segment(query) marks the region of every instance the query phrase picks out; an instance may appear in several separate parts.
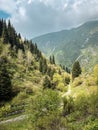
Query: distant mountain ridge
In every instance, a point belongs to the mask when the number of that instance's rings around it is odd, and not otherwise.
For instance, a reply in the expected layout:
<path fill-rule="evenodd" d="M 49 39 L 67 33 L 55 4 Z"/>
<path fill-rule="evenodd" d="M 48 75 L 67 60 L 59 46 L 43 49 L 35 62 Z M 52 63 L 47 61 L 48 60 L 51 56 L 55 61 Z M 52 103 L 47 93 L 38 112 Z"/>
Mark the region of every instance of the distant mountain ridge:
<path fill-rule="evenodd" d="M 32 41 L 37 43 L 38 46 L 44 54 L 48 57 L 54 54 L 56 59 L 56 62 L 59 64 L 67 65 L 68 66 L 72 66 L 73 62 L 77 59 L 81 61 L 82 66 L 86 67 L 88 64 L 88 67 L 95 65 L 98 61 L 98 21 L 89 21 L 80 26 L 79 27 L 68 30 L 64 30 L 57 32 L 55 32 L 43 35 L 32 39 Z"/>

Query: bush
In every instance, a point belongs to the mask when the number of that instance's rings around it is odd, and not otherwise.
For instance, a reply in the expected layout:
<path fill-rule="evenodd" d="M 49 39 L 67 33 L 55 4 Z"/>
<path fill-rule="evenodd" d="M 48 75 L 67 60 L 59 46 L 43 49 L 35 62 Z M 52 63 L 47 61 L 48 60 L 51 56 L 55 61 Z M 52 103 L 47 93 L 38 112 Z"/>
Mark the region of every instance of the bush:
<path fill-rule="evenodd" d="M 80 86 L 83 82 L 81 78 L 75 78 L 75 80 L 73 82 L 73 87 L 75 87 Z"/>
<path fill-rule="evenodd" d="M 76 101 L 75 102 L 75 111 L 79 110 L 78 111 L 82 114 L 80 115 L 87 115 L 88 113 L 88 109 L 90 106 L 89 107 L 89 102 L 88 98 L 83 95 L 79 96 L 78 96 Z"/>
<path fill-rule="evenodd" d="M 34 100 L 33 98 L 33 102 L 31 106 L 30 115 L 31 115 L 30 117 L 30 121 L 31 119 L 33 129 L 36 130 L 36 129 L 39 130 L 53 130 L 51 129 L 55 130 L 59 130 L 61 125 L 60 109 L 60 105 L 61 101 L 60 102 L 60 97 L 59 97 L 57 92 L 50 89 L 45 90 L 47 89 L 45 89 L 42 94 L 38 95 Z"/>
<path fill-rule="evenodd" d="M 63 99 L 63 115 L 65 116 L 69 114 L 74 111 L 74 102 L 72 97 L 66 98 L 65 96 Z"/>
<path fill-rule="evenodd" d="M 67 92 L 67 87 L 63 84 L 65 83 L 59 83 L 56 88 L 60 91 L 63 92 Z"/>
<path fill-rule="evenodd" d="M 85 126 L 83 130 L 98 130 L 98 120 L 94 121 L 91 121 Z"/>
<path fill-rule="evenodd" d="M 67 75 L 65 78 L 65 84 L 67 84 L 67 86 L 70 82 L 70 77 Z"/>

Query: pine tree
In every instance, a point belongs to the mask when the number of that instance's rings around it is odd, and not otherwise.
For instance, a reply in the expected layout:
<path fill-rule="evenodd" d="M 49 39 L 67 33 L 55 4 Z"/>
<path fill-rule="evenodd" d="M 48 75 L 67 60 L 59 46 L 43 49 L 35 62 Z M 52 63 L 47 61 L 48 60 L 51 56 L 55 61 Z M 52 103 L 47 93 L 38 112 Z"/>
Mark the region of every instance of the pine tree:
<path fill-rule="evenodd" d="M 51 64 L 52 64 L 52 60 L 51 55 L 49 59 Z"/>
<path fill-rule="evenodd" d="M 20 40 L 21 38 L 21 34 L 19 32 L 18 37 Z"/>
<path fill-rule="evenodd" d="M 70 70 L 67 66 L 65 69 L 67 73 L 70 73 Z"/>
<path fill-rule="evenodd" d="M 73 65 L 72 70 L 72 80 L 74 80 L 74 78 L 78 77 L 81 73 L 82 72 L 81 69 L 79 62 L 80 61 L 76 61 Z"/>
<path fill-rule="evenodd" d="M 3 20 L 0 20 L 0 38 L 2 36 L 3 24 Z"/>
<path fill-rule="evenodd" d="M 34 53 L 37 54 L 37 50 L 38 50 L 36 42 L 34 48 Z"/>
<path fill-rule="evenodd" d="M 45 58 L 43 60 L 43 73 L 45 74 L 47 71 L 47 62 Z"/>
<path fill-rule="evenodd" d="M 54 54 L 51 58 L 51 55 L 49 59 L 51 64 L 55 64 L 55 59 Z"/>
<path fill-rule="evenodd" d="M 3 43 L 8 43 L 8 32 L 6 22 L 5 20 L 3 23 L 3 31 L 2 31 Z"/>
<path fill-rule="evenodd" d="M 9 73 L 7 69 L 7 62 L 6 58 L 2 58 L 1 60 L 0 58 L 0 100 L 6 100 L 10 98 L 10 95 L 12 91 L 11 79 L 9 75 Z"/>
<path fill-rule="evenodd" d="M 16 47 L 16 51 L 19 47 L 19 45 L 18 41 L 19 43 L 18 37 L 15 30 L 13 26 L 11 24 L 9 19 L 8 24 L 8 32 L 9 42 L 11 45 L 12 48 L 14 45 L 18 45 Z M 17 50 L 17 52 L 18 52 L 18 51 Z"/>
<path fill-rule="evenodd" d="M 65 70 L 65 66 L 63 64 L 63 70 Z"/>
<path fill-rule="evenodd" d="M 42 72 L 43 72 L 43 66 L 42 59 L 40 59 L 39 66 L 39 71 Z"/>
<path fill-rule="evenodd" d="M 52 63 L 55 64 L 55 58 L 53 54 Z"/>

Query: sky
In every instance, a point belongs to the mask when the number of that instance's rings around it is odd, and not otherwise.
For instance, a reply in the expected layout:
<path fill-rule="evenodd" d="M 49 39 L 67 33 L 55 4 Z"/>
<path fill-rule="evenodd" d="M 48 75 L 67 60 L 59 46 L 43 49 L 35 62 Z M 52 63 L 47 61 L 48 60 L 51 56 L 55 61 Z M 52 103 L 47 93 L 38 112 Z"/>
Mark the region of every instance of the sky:
<path fill-rule="evenodd" d="M 0 0 L 0 18 L 9 19 L 10 19 L 17 32 L 19 32 L 21 33 L 23 37 L 30 39 L 32 38 L 46 33 L 59 31 L 60 30 L 69 29 L 73 27 L 75 27 L 85 22 L 90 21 L 96 19 L 98 19 L 98 0 Z"/>

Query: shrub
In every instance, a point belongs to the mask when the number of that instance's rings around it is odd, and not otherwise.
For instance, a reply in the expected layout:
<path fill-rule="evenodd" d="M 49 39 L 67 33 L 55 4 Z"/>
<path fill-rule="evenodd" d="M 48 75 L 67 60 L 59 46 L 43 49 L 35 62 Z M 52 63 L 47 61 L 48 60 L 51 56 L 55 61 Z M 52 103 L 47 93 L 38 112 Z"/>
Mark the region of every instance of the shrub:
<path fill-rule="evenodd" d="M 44 130 L 44 129 L 50 130 L 54 129 L 52 130 L 59 130 L 60 128 L 61 123 L 60 112 L 60 106 L 61 100 L 60 102 L 60 97 L 59 97 L 57 92 L 50 89 L 45 90 L 47 89 L 45 89 L 42 94 L 39 95 L 34 99 L 33 100 L 30 111 L 30 121 L 31 119 L 33 129 L 36 130 L 36 129 L 39 130 Z"/>
<path fill-rule="evenodd" d="M 80 85 L 84 82 L 80 79 L 82 78 L 77 77 L 79 78 L 75 78 L 75 80 L 73 82 L 73 87 L 81 86 Z"/>
<path fill-rule="evenodd" d="M 70 82 L 70 77 L 71 76 L 67 75 L 65 77 L 65 83 L 67 86 Z"/>
<path fill-rule="evenodd" d="M 83 130 L 98 130 L 98 120 L 94 121 L 91 121 L 85 126 Z"/>

